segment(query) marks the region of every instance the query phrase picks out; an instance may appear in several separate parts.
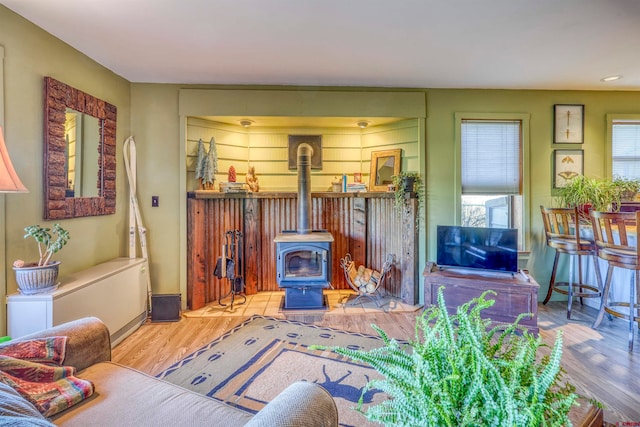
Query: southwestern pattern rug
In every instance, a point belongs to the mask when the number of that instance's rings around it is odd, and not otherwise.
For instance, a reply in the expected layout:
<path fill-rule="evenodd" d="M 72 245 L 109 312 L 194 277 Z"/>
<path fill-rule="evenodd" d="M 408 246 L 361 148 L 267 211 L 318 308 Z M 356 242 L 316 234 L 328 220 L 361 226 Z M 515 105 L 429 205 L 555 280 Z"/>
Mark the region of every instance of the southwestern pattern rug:
<path fill-rule="evenodd" d="M 340 426 L 357 426 L 378 425 L 368 422 L 361 414 L 354 410 L 361 395 L 362 389 L 369 379 L 380 378 L 379 374 L 369 366 L 354 362 L 331 351 L 309 350 L 310 345 L 340 346 L 356 349 L 369 349 L 381 346 L 381 342 L 377 337 L 327 328 L 291 321 L 256 315 L 222 336 L 191 354 L 161 373 L 157 377 L 253 413 L 258 411 L 291 383 L 301 380 L 317 383 L 329 391 L 337 403 Z M 377 390 L 369 390 L 364 398 L 365 404 L 376 404 L 387 397 Z"/>

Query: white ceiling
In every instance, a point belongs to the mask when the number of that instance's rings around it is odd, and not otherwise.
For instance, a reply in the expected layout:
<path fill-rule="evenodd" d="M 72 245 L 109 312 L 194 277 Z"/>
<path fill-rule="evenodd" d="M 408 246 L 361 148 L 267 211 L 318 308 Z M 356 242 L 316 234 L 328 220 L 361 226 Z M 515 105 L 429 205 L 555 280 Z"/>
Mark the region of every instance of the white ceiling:
<path fill-rule="evenodd" d="M 128 80 L 134 82 L 178 83 L 439 88 L 477 88 L 595 90 L 640 90 L 640 0 L 54 0 L 0 0 L 6 6 Z M 617 82 L 603 83 L 600 78 L 620 73 L 625 77 Z"/>

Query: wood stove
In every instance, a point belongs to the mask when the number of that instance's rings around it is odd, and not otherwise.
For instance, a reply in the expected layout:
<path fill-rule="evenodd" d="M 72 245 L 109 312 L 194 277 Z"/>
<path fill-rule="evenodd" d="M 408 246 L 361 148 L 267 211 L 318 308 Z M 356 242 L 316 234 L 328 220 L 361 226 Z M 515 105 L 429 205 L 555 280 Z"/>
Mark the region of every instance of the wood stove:
<path fill-rule="evenodd" d="M 277 284 L 285 290 L 284 309 L 296 309 L 325 308 L 326 304 L 323 294 L 323 289 L 330 287 L 332 255 L 331 248 L 334 240 L 332 235 L 324 230 L 312 230 L 310 226 L 311 222 L 310 162 L 313 151 L 310 145 L 303 143 L 298 147 L 297 156 L 298 178 L 298 218 L 297 231 L 284 231 L 275 237 L 277 261 Z"/>
<path fill-rule="evenodd" d="M 275 239 L 277 255 L 277 282 L 280 287 L 285 289 L 284 309 L 300 308 L 322 308 L 326 306 L 323 295 L 323 289 L 330 287 L 332 254 L 331 249 L 333 238 L 331 234 L 325 231 L 314 231 L 308 234 L 299 234 L 294 231 L 279 233 Z"/>

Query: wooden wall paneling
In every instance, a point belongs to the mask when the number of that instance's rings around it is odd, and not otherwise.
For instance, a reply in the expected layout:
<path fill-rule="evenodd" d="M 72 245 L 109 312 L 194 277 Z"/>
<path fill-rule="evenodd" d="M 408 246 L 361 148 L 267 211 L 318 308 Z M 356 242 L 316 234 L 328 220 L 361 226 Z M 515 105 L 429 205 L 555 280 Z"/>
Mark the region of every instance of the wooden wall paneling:
<path fill-rule="evenodd" d="M 222 256 L 222 246 L 224 243 L 224 231 L 225 227 L 224 216 L 224 200 L 208 200 L 208 208 L 206 220 L 208 224 L 208 232 L 207 239 L 209 246 L 209 255 L 210 263 L 213 265 L 214 269 L 218 259 Z M 207 302 L 215 301 L 221 295 L 222 279 L 213 276 L 213 269 L 208 276 L 208 285 Z"/>
<path fill-rule="evenodd" d="M 221 256 L 226 231 L 238 229 L 244 233 L 244 275 L 248 293 L 280 290 L 276 278 L 276 255 L 274 237 L 285 230 L 297 230 L 297 197 L 289 193 L 259 194 L 248 196 L 214 194 L 210 197 L 188 200 L 188 245 L 187 300 L 190 308 L 203 305 L 202 298 L 196 292 L 204 287 L 204 303 L 213 302 L 229 291 L 228 279 L 218 279 L 213 276 L 216 261 Z M 354 195 L 326 193 L 312 196 L 312 225 L 314 229 L 326 229 L 334 236 L 332 260 L 332 285 L 338 289 L 347 289 L 339 263 L 340 258 L 350 252 L 356 262 L 377 270 L 381 268 L 388 254 L 395 254 L 396 262 L 385 285 L 387 293 L 415 304 L 417 280 L 416 262 L 417 238 L 415 223 L 417 204 L 416 199 L 407 199 L 404 214 L 399 216 L 393 206 L 394 200 L 388 194 Z"/>
<path fill-rule="evenodd" d="M 388 294 L 398 297 L 400 296 L 400 285 L 402 281 L 402 275 L 400 251 L 403 243 L 400 231 L 398 215 L 393 206 L 394 200 L 391 198 L 373 198 L 368 200 L 369 206 L 367 224 L 367 252 L 366 261 L 368 266 L 375 269 L 381 269 L 388 255 L 391 254 L 395 255 L 396 263 L 389 273 L 385 282 L 384 287 Z"/>
<path fill-rule="evenodd" d="M 332 286 L 336 289 L 344 289 L 348 288 L 341 270 L 340 263 L 340 258 L 350 251 L 349 242 L 351 216 L 350 209 L 350 198 L 326 198 L 314 197 L 312 200 L 316 221 L 314 225 L 314 229 L 324 229 L 331 233 L 334 239 L 332 246 L 331 270 L 332 274 L 331 280 Z"/>
<path fill-rule="evenodd" d="M 334 198 L 326 199 L 334 201 L 332 212 L 333 217 L 337 223 L 335 230 L 334 238 L 338 243 L 336 250 L 333 255 L 333 273 L 334 281 L 338 289 L 349 289 L 349 285 L 346 282 L 340 266 L 340 258 L 346 254 L 352 252 L 351 247 L 352 224 L 353 212 L 352 204 L 353 198 L 340 197 L 342 198 Z"/>
<path fill-rule="evenodd" d="M 208 283 L 207 302 L 212 302 L 223 296 L 229 291 L 230 287 L 229 280 L 225 278 L 219 279 L 213 275 L 214 269 L 218 258 L 222 256 L 222 250 L 223 246 L 226 242 L 226 232 L 232 230 L 243 230 L 242 207 L 244 199 L 238 198 L 230 198 L 228 199 L 210 199 L 208 205 L 206 220 L 209 226 L 207 228 L 207 238 L 209 250 L 210 268 L 206 273 L 208 277 Z"/>
<path fill-rule="evenodd" d="M 366 260 L 367 226 L 367 208 L 368 206 L 367 199 L 363 198 L 352 198 L 352 205 L 351 230 L 350 236 L 349 249 L 353 260 Z"/>
<path fill-rule="evenodd" d="M 187 241 L 187 256 L 188 260 L 187 277 L 187 297 L 188 307 L 193 310 L 203 307 L 206 303 L 205 291 L 207 288 L 205 273 L 207 262 L 205 251 L 206 245 L 204 238 L 205 217 L 203 208 L 207 202 L 203 200 L 189 199 L 187 205 L 187 225 L 189 231 Z"/>
<path fill-rule="evenodd" d="M 404 302 L 410 304 L 417 304 L 419 300 L 418 289 L 417 262 L 416 255 L 418 252 L 418 248 L 416 223 L 417 209 L 417 199 L 413 198 L 408 198 L 405 194 L 404 208 L 403 208 L 401 228 L 402 244 L 401 264 L 402 274 L 402 284 L 401 297 Z"/>
<path fill-rule="evenodd" d="M 259 254 L 259 262 L 263 265 L 259 272 L 258 285 L 258 292 L 268 290 L 268 285 L 265 278 L 268 277 L 272 274 L 275 274 L 273 268 L 268 261 L 271 255 L 271 249 L 272 243 L 269 239 L 269 227 L 274 226 L 274 219 L 273 204 L 270 199 L 261 199 L 258 201 L 262 220 L 257 226 L 262 237 L 261 238 L 262 245 Z"/>
<path fill-rule="evenodd" d="M 260 249 L 262 246 L 259 225 L 261 221 L 260 207 L 257 199 L 247 197 L 244 201 L 244 262 L 245 266 L 244 271 L 244 278 L 247 295 L 256 294 L 258 290 L 258 280 L 262 264 L 259 258 Z"/>
<path fill-rule="evenodd" d="M 277 234 L 285 230 L 291 230 L 295 229 L 296 219 L 295 198 L 266 198 L 261 200 L 263 216 L 262 217 L 262 247 L 261 251 L 263 255 L 261 258 L 263 267 L 261 277 L 259 291 L 275 291 L 279 290 L 276 277 L 276 256 L 274 240 Z"/>

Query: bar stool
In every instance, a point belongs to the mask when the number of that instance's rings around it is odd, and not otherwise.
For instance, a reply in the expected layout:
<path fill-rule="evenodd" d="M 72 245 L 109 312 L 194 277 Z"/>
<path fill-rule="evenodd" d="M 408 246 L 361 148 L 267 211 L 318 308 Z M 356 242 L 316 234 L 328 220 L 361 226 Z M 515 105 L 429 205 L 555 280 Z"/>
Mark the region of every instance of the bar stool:
<path fill-rule="evenodd" d="M 547 208 L 540 206 L 545 230 L 546 242 L 548 246 L 555 249 L 555 256 L 547 295 L 543 302 L 544 305 L 549 301 L 554 291 L 568 296 L 567 311 L 567 319 L 570 319 L 573 297 L 579 297 L 582 305 L 584 298 L 599 298 L 602 294 L 601 277 L 599 271 L 595 245 L 593 241 L 580 236 L 579 218 L 577 208 Z M 582 256 L 591 256 L 595 265 L 597 287 L 583 283 L 582 272 Z M 555 282 L 560 254 L 565 254 L 569 256 L 569 275 L 568 282 Z M 578 268 L 578 281 L 574 283 L 574 260 L 577 256 Z"/>
<path fill-rule="evenodd" d="M 597 256 L 607 262 L 608 266 L 601 305 L 596 319 L 592 327 L 597 328 L 601 322 L 605 312 L 613 316 L 628 320 L 629 327 L 628 350 L 633 351 L 634 332 L 634 324 L 640 323 L 640 255 L 638 250 L 640 215 L 640 211 L 634 212 L 591 212 L 592 225 L 594 234 Z M 612 283 L 612 274 L 615 267 L 634 271 L 629 284 L 629 302 L 615 301 L 610 301 L 610 294 Z M 617 307 L 627 307 L 628 313 L 619 311 Z M 635 238 L 635 243 L 630 239 Z"/>

